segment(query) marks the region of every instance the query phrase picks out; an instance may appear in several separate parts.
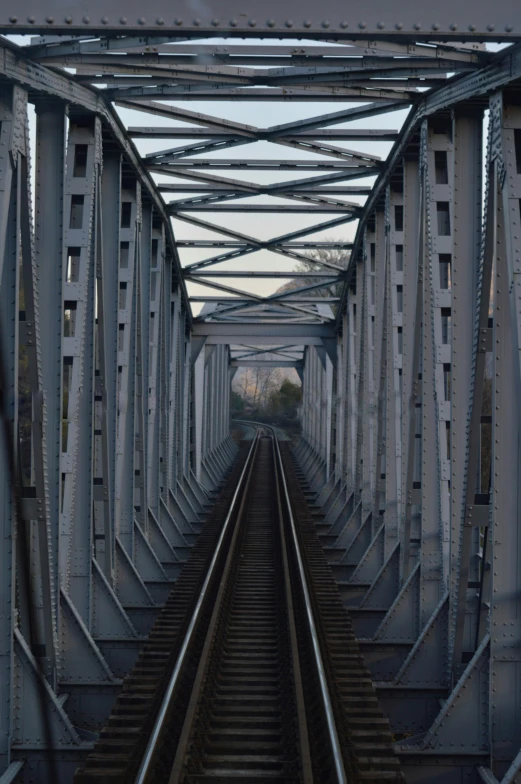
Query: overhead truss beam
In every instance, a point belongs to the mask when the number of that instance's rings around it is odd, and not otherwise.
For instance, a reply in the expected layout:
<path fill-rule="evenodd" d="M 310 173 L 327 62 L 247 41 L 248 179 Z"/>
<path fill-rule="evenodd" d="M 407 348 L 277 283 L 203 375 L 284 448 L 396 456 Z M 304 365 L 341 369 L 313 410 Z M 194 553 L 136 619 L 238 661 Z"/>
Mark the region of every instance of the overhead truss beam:
<path fill-rule="evenodd" d="M 235 0 L 209 3 L 197 17 L 189 0 L 180 0 L 176 7 L 176 15 L 166 0 L 155 0 L 144 9 L 140 6 L 134 5 L 126 9 L 126 16 L 107 13 L 107 6 L 100 0 L 94 0 L 89 5 L 88 17 L 72 0 L 64 2 L 49 2 L 44 10 L 34 4 L 34 0 L 21 0 L 3 8 L 0 23 L 4 31 L 21 32 L 64 33 L 68 35 L 88 32 L 105 35 L 112 31 L 125 35 L 174 34 L 197 38 L 227 34 L 242 37 L 271 37 L 329 39 L 352 39 L 369 37 L 375 40 L 388 38 L 390 31 L 397 40 L 411 36 L 419 40 L 430 40 L 435 35 L 454 41 L 491 39 L 492 32 L 503 39 L 515 36 L 515 31 L 521 21 L 509 2 L 498 0 L 494 7 L 494 16 L 488 7 L 473 9 L 472 23 L 467 9 L 444 0 L 436 5 L 414 6 L 402 2 L 393 8 L 393 13 L 384 20 L 379 4 L 373 0 L 364 4 L 364 17 L 357 8 L 340 10 L 334 0 L 324 0 L 318 14 L 316 6 L 308 8 L 295 0 L 288 0 L 281 15 L 280 5 L 274 0 L 267 0 L 254 16 Z"/>

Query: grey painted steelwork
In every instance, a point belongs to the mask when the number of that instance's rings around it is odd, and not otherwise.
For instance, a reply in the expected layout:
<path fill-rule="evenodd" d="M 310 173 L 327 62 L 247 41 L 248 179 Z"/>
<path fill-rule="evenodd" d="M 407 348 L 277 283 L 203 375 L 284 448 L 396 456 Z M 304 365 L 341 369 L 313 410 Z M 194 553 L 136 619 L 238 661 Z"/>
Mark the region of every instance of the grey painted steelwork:
<path fill-rule="evenodd" d="M 23 0 L 19 3 L 4 8 L 0 24 L 14 30 L 58 32 L 74 35 L 85 32 L 86 25 L 96 33 L 104 30 L 127 34 L 148 35 L 155 33 L 198 37 L 212 35 L 235 34 L 244 37 L 274 36 L 314 38 L 384 38 L 391 32 L 397 39 L 412 35 L 420 40 L 432 38 L 433 34 L 457 40 L 486 37 L 490 39 L 493 32 L 501 38 L 513 37 L 521 25 L 521 19 L 509 2 L 499 2 L 494 9 L 455 5 L 444 0 L 434 8 L 430 5 L 411 8 L 409 4 L 399 3 L 385 13 L 376 1 L 372 0 L 363 7 L 364 14 L 355 9 L 339 9 L 334 0 L 325 0 L 319 10 L 313 6 L 308 7 L 288 0 L 283 9 L 273 0 L 269 0 L 260 8 L 230 0 L 218 3 L 214 0 L 197 11 L 188 0 L 177 2 L 175 11 L 163 0 L 154 0 L 145 10 L 136 0 L 132 0 L 119 10 L 109 9 L 99 0 L 80 7 L 71 1 L 59 4 L 49 0 L 43 8 L 31 0 Z"/>
<path fill-rule="evenodd" d="M 154 727 L 136 778 L 136 784 L 145 784 L 151 768 L 153 756 L 156 752 L 160 736 L 163 729 L 175 689 L 177 685 L 198 620 L 209 585 L 221 553 L 227 530 L 234 515 L 246 477 L 251 471 L 251 461 L 258 445 L 258 433 L 253 441 L 232 499 L 228 513 L 222 527 L 220 535 L 202 587 L 177 659 L 163 698 Z"/>
<path fill-rule="evenodd" d="M 302 438 L 296 452 L 322 515 L 324 542 L 391 724 L 408 782 L 514 782 L 521 771 L 521 698 L 515 685 L 521 663 L 520 590 L 520 374 L 521 20 L 514 4 L 398 6 L 382 11 L 372 2 L 357 11 L 321 6 L 320 15 L 305 8 L 210 6 L 196 16 L 186 6 L 113 9 L 39 6 L 25 0 L 0 11 L 1 31 L 45 33 L 22 48 L 4 39 L 0 44 L 0 335 L 6 380 L 4 407 L 23 481 L 20 518 L 30 541 L 31 597 L 23 589 L 3 430 L 0 439 L 2 535 L 0 582 L 0 775 L 47 784 L 46 739 L 37 695 L 45 694 L 61 781 L 68 782 L 109 712 L 112 702 L 200 529 L 201 515 L 236 452 L 229 436 L 230 379 L 239 366 L 294 368 L 303 380 Z M 335 111 L 261 128 L 185 108 L 186 100 L 335 102 Z M 305 213 L 308 225 L 265 239 L 248 235 L 242 214 Z M 295 279 L 297 288 L 264 295 L 238 288 L 234 280 Z M 227 157 L 222 151 L 261 142 L 284 147 L 285 158 Z M 131 139 L 173 139 L 168 148 L 141 158 Z M 146 124 L 126 130 L 114 106 L 146 113 Z M 276 254 L 273 265 L 253 270 L 247 263 L 259 250 Z M 385 161 L 362 148 L 372 141 L 394 143 Z M 312 259 L 314 250 L 324 252 L 312 272 L 298 273 L 290 265 Z M 195 239 L 175 241 L 177 221 L 191 224 Z M 196 283 L 203 310 L 194 319 L 188 292 Z M 329 240 L 326 236 L 356 225 L 355 241 Z M 191 248 L 209 255 L 181 266 L 180 255 Z M 493 53 L 481 41 L 509 41 L 513 46 Z M 489 111 L 487 154 L 483 167 L 483 115 Z M 394 129 L 394 112 L 409 110 L 401 131 Z M 384 113 L 387 131 L 368 127 Z M 343 267 L 325 254 L 346 251 Z M 36 108 L 36 125 L 28 124 L 28 104 Z M 34 172 L 30 169 L 31 133 L 36 150 Z M 30 604 L 37 622 L 31 631 Z"/>
<path fill-rule="evenodd" d="M 2 435 L 2 489 L 3 529 L 0 630 L 2 656 L 0 734 L 0 771 L 44 782 L 49 774 L 45 760 L 47 737 L 39 710 L 42 688 L 51 721 L 48 731 L 56 750 L 60 781 L 69 781 L 78 763 L 91 747 L 93 734 L 103 725 L 122 678 L 131 667 L 158 606 L 165 599 L 198 532 L 205 505 L 236 452 L 228 433 L 228 347 L 216 346 L 206 365 L 215 382 L 207 392 L 212 408 L 197 406 L 198 388 L 191 384 L 190 340 L 186 341 L 192 319 L 170 227 L 162 202 L 108 105 L 98 114 L 95 106 L 63 101 L 60 77 L 39 88 L 34 71 L 31 93 L 17 84 L 0 86 L 1 127 L 0 210 L 2 356 L 7 357 L 5 411 L 16 440 L 20 468 L 22 521 L 30 538 L 32 597 L 25 596 L 16 565 L 14 509 Z M 35 225 L 33 230 L 27 98 L 36 101 Z M 205 431 L 209 421 L 214 429 L 213 439 L 194 452 L 194 430 Z"/>
<path fill-rule="evenodd" d="M 324 433 L 320 407 L 327 405 L 328 380 L 308 347 L 304 372 L 304 437 L 296 453 L 322 506 L 331 561 L 339 577 L 394 732 L 418 737 L 397 744 L 408 781 L 511 781 L 519 771 L 519 696 L 507 687 L 519 662 L 518 575 L 519 482 L 518 364 L 519 306 L 517 229 L 520 220 L 518 193 L 521 117 L 515 93 L 504 90 L 491 95 L 486 196 L 483 218 L 481 193 L 483 110 L 486 105 L 458 104 L 452 111 L 430 116 L 421 123 L 421 135 L 388 173 L 386 189 L 359 229 L 341 323 L 336 396 L 337 410 Z"/>

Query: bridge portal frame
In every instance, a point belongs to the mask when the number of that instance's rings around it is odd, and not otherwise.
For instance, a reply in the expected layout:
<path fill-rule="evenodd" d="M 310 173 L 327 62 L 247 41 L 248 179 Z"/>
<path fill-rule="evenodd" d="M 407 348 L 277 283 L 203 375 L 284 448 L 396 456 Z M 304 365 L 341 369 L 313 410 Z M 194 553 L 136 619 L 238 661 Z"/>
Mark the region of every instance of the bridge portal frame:
<path fill-rule="evenodd" d="M 360 625 L 365 624 L 365 647 L 396 732 L 421 734 L 420 743 L 402 742 L 399 750 L 412 780 L 425 781 L 434 769 L 454 781 L 515 781 L 521 765 L 518 734 L 521 700 L 511 686 L 521 666 L 518 596 L 519 536 L 519 199 L 516 134 L 521 128 L 515 83 L 521 76 L 521 48 L 515 46 L 492 64 L 427 95 L 416 104 L 364 208 L 338 313 L 338 334 L 319 335 L 305 350 L 304 435 L 299 454 L 339 538 Z M 45 731 L 34 707 L 42 678 L 62 771 L 70 772 L 90 746 L 88 731 L 78 732 L 79 716 L 97 720 L 105 714 L 139 641 L 197 523 L 196 516 L 234 453 L 227 437 L 227 341 L 190 339 L 192 323 L 167 210 L 125 131 L 104 96 L 26 57 L 4 41 L 0 47 L 2 134 L 0 240 L 6 251 L 0 277 L 2 339 L 8 377 L 2 384 L 14 433 L 18 425 L 19 356 L 28 356 L 32 443 L 35 470 L 25 488 L 18 517 L 38 558 L 31 561 L 37 620 L 32 629 L 22 583 L 18 583 L 20 620 L 15 618 L 16 540 L 5 446 L 13 436 L 2 434 L 3 519 L 1 640 L 3 705 L 0 721 L 1 755 L 12 774 L 44 779 Z M 27 101 L 37 104 L 36 227 L 32 230 L 27 126 Z M 490 425 L 493 438 L 490 496 L 475 481 L 482 425 Z M 484 231 L 480 232 L 481 118 L 484 107 L 490 110 Z M 488 30 L 441 27 L 443 37 L 508 39 L 516 30 Z M 68 388 L 72 448 L 61 449 L 64 366 L 71 378 Z M 492 354 L 491 414 L 482 412 L 488 354 Z M 440 258 L 451 256 L 451 289 L 440 284 Z M 371 300 L 371 247 L 381 273 L 374 278 L 380 309 Z M 128 494 L 141 498 L 138 520 L 128 520 Z M 64 293 L 75 331 L 63 333 Z M 445 156 L 447 181 L 438 182 L 437 152 Z M 402 34 L 431 38 L 408 21 Z M 62 156 L 66 113 L 70 121 L 66 162 Z M 58 517 L 62 480 L 68 519 Z M 42 326 L 41 309 L 60 314 Z M 395 207 L 403 205 L 404 226 L 400 228 Z M 124 378 L 124 395 L 117 395 L 117 376 Z M 122 225 L 122 202 L 131 223 Z M 55 21 L 35 25 L 41 33 Z M 66 685 L 67 703 L 57 694 Z"/>

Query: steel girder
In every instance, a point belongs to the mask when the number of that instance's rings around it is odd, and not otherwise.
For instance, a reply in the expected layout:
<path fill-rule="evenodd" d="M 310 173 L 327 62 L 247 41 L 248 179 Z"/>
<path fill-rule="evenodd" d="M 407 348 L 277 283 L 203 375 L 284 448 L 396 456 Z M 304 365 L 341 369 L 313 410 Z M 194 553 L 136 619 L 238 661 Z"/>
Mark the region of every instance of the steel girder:
<path fill-rule="evenodd" d="M 228 434 L 229 349 L 215 346 L 207 360 L 212 406 L 198 407 L 189 399 L 195 395 L 189 333 L 191 318 L 162 211 L 160 198 L 132 166 L 133 162 L 106 132 L 98 115 L 67 104 L 36 96 L 35 224 L 33 228 L 26 89 L 3 84 L 0 88 L 1 135 L 0 190 L 0 274 L 3 422 L 1 439 L 3 528 L 0 629 L 2 654 L 0 740 L 0 771 L 37 781 L 68 781 L 100 728 L 162 600 L 166 597 L 197 534 L 208 491 L 215 488 L 235 453 Z M 212 437 L 192 452 L 195 435 L 213 427 Z M 53 749 L 54 767 L 48 768 L 49 746 Z"/>
<path fill-rule="evenodd" d="M 186 131 L 177 126 L 170 134 L 180 139 L 185 132 L 187 142 L 146 156 L 148 172 L 176 179 L 173 184 L 160 184 L 160 191 L 183 193 L 183 179 L 191 182 L 183 197 L 169 203 L 168 210 L 176 219 L 239 241 L 239 245 L 187 266 L 187 283 L 195 284 L 194 271 L 229 262 L 248 261 L 253 254 L 266 250 L 292 261 L 310 262 L 310 256 L 289 247 L 290 241 L 342 226 L 359 219 L 361 207 L 340 197 L 352 193 L 358 196 L 368 195 L 368 186 L 332 185 L 381 174 L 382 164 L 375 155 L 332 144 L 335 140 L 392 138 L 393 132 L 329 127 L 384 114 L 421 102 L 425 89 L 435 87 L 450 75 L 486 66 L 492 57 L 482 47 L 445 44 L 409 46 L 389 41 L 346 38 L 331 49 L 314 45 L 296 51 L 286 47 L 239 47 L 236 52 L 202 43 L 190 50 L 179 41 L 160 34 L 155 40 L 146 37 L 109 38 L 103 41 L 38 38 L 27 50 L 33 58 L 75 71 L 75 84 L 102 84 L 104 93 L 119 106 L 187 123 Z M 367 104 L 284 124 L 260 128 L 153 100 L 157 98 L 200 100 L 370 100 Z M 255 215 L 286 213 L 290 215 L 332 213 L 337 217 L 282 236 L 261 240 L 193 216 L 204 212 Z M 263 141 L 320 156 L 316 161 L 233 159 L 204 158 L 204 154 Z M 304 170 L 308 167 L 325 175 L 262 185 L 212 174 L 211 170 Z M 278 297 L 278 315 L 292 321 L 301 311 L 286 295 Z M 159 138 L 162 134 L 160 127 L 133 129 L 140 138 Z M 250 197 L 265 194 L 272 200 L 260 205 Z M 206 276 L 198 282 L 209 288 L 220 288 Z M 207 247 L 223 248 L 223 239 L 217 239 Z M 191 33 L 179 16 L 177 26 Z M 293 36 L 293 24 L 284 26 Z M 343 278 L 337 267 L 337 284 Z M 106 17 L 108 31 L 112 22 Z"/>
<path fill-rule="evenodd" d="M 434 9 L 431 5 L 412 8 L 404 3 L 396 5 L 390 13 L 382 13 L 382 8 L 374 1 L 364 6 L 364 15 L 354 9 L 342 9 L 342 14 L 333 0 L 326 0 L 317 14 L 317 7 L 287 2 L 283 10 L 272 0 L 260 7 L 242 5 L 234 0 L 208 3 L 204 11 L 196 12 L 187 0 L 178 3 L 175 12 L 162 0 L 157 0 L 145 9 L 134 0 L 118 10 L 108 8 L 98 0 L 82 8 L 73 3 L 47 3 L 44 9 L 29 0 L 4 8 L 0 24 L 12 30 L 29 32 L 33 30 L 71 35 L 85 32 L 86 27 L 96 34 L 107 31 L 126 35 L 177 34 L 180 38 L 222 35 L 246 37 L 325 38 L 383 38 L 391 31 L 397 40 L 412 35 L 419 39 L 429 40 L 433 34 L 454 40 L 492 38 L 493 33 L 503 39 L 515 35 L 521 20 L 509 3 L 499 3 L 493 14 L 491 9 L 466 6 L 456 7 L 444 1 Z"/>
<path fill-rule="evenodd" d="M 374 32 L 369 7 L 364 27 L 338 28 L 332 16 L 305 28 L 307 37 L 337 40 L 336 47 L 189 44 L 175 39 L 209 34 L 204 25 L 153 25 L 117 22 L 48 21 L 23 22 L 19 6 L 4 30 L 67 30 L 69 36 L 38 39 L 24 50 L 2 41 L 0 67 L 2 83 L 0 189 L 0 311 L 6 420 L 18 439 L 25 479 L 18 516 L 8 486 L 8 431 L 2 432 L 3 532 L 0 629 L 2 666 L 1 763 L 13 775 L 46 781 L 44 716 L 36 710 L 42 681 L 62 778 L 67 781 L 102 721 L 152 619 L 198 531 L 199 512 L 234 454 L 228 438 L 229 379 L 238 364 L 294 366 L 304 380 L 303 439 L 297 452 L 330 527 L 331 558 L 395 733 L 409 781 L 514 781 L 519 772 L 519 698 L 514 683 L 519 661 L 519 415 L 519 110 L 512 86 L 521 75 L 520 47 L 495 54 L 456 42 L 473 38 L 517 41 L 514 12 L 506 23 L 494 7 L 496 30 L 485 30 L 480 19 L 445 22 L 437 6 L 439 29 L 427 31 L 427 16 L 412 29 L 406 13 L 390 39 L 387 19 Z M 200 283 L 205 269 L 267 248 L 296 262 L 320 246 L 352 250 L 349 269 L 340 275 L 326 260 L 297 290 L 264 297 L 216 281 L 248 272 L 208 274 L 204 285 L 233 296 L 207 299 L 207 308 L 194 329 L 177 251 L 185 245 L 219 248 L 217 255 L 189 265 L 185 276 Z M 340 211 L 340 216 L 265 241 L 193 216 L 197 206 L 216 213 L 257 194 L 283 198 L 286 211 Z M 151 99 L 196 100 L 371 101 L 300 121 L 259 129 Z M 371 130 L 333 127 L 400 109 L 414 104 L 387 160 L 332 144 L 375 139 Z M 262 141 L 314 153 L 317 159 L 212 158 L 210 152 Z M 28 531 L 36 624 L 32 624 L 14 537 L 16 516 Z M 188 126 L 124 129 L 108 99 Z M 211 173 L 215 171 L 315 171 L 311 178 L 262 185 Z M 35 224 L 32 228 L 26 107 L 36 103 Z M 220 239 L 175 242 L 169 214 L 198 228 L 220 233 Z M 161 138 L 163 133 L 180 144 L 142 160 L 129 138 Z M 482 112 L 491 103 L 485 215 L 482 229 Z M 359 219 L 355 243 L 313 240 L 313 233 L 334 228 Z M 227 26 L 225 34 L 282 36 L 276 14 L 273 25 Z M 158 172 L 175 180 L 161 189 L 186 195 L 167 207 L 152 177 Z M 346 277 L 341 297 L 311 298 Z M 374 187 L 345 184 L 365 176 L 378 177 Z M 337 198 L 350 195 L 369 197 L 359 208 Z M 303 35 L 295 18 L 284 35 Z M 424 44 L 437 33 L 445 43 Z M 210 32 L 223 35 L 222 19 Z"/>
<path fill-rule="evenodd" d="M 420 145 L 408 150 L 389 176 L 384 198 L 363 224 L 362 251 L 355 259 L 341 320 L 335 402 L 337 412 L 324 433 L 320 402 L 327 398 L 328 384 L 308 346 L 304 371 L 303 440 L 296 453 L 323 507 L 331 558 L 394 732 L 405 739 L 396 743 L 408 781 L 470 781 L 513 782 L 520 773 L 519 696 L 510 688 L 521 661 L 518 572 L 520 423 L 519 419 L 519 168 L 521 116 L 516 93 L 503 90 L 491 95 L 485 206 L 482 202 L 483 105 L 461 104 L 422 121 Z M 326 469 L 330 443 L 334 443 L 334 468 Z"/>

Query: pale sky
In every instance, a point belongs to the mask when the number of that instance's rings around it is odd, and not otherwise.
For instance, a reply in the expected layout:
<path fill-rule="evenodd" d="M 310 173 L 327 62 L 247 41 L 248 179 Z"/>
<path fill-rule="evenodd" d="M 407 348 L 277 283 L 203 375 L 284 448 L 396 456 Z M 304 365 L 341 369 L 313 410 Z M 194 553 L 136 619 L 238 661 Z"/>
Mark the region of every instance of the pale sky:
<path fill-rule="evenodd" d="M 311 103 L 192 102 L 181 104 L 189 110 L 261 127 L 285 123 L 340 110 L 343 104 Z M 214 216 L 209 213 L 194 213 L 197 217 L 263 240 L 326 221 L 335 216 L 324 214 L 310 215 L 266 214 L 256 215 L 225 213 Z M 251 144 L 204 155 L 205 158 L 275 158 L 325 161 L 325 157 L 266 142 L 256 142 Z M 235 269 L 289 271 L 295 264 L 290 260 L 264 250 L 245 257 L 218 265 L 215 270 L 231 270 Z M 262 184 L 316 176 L 314 172 L 240 172 L 215 171 L 215 175 Z M 399 130 L 407 115 L 407 110 L 400 111 L 330 127 L 373 128 Z M 263 279 L 253 280 L 234 278 L 226 280 L 226 284 L 262 295 L 271 294 L 286 281 Z M 156 116 L 152 119 L 144 113 L 118 108 L 122 120 L 129 126 L 150 125 L 159 126 L 173 124 L 168 118 Z M 392 147 L 392 142 L 351 142 L 347 144 L 334 141 L 335 146 L 373 154 L 385 159 Z M 174 219 L 174 232 L 178 239 L 208 239 L 225 237 Z M 355 237 L 357 221 L 323 232 L 315 233 L 302 239 L 331 239 L 350 242 Z M 135 139 L 136 145 L 142 155 L 183 144 L 184 140 L 149 140 Z M 183 265 L 215 255 L 212 249 L 194 249 L 180 248 L 180 255 Z M 241 203 L 289 203 L 285 200 L 265 196 L 243 199 Z M 213 292 L 209 289 L 189 283 L 189 292 L 194 295 Z M 348 185 L 371 185 L 375 178 L 365 178 L 358 180 L 350 180 Z M 179 180 L 158 175 L 155 181 L 176 184 Z M 365 197 L 350 195 L 344 199 L 364 204 Z M 164 194 L 167 201 L 185 197 L 181 194 Z M 363 104 L 350 103 L 349 107 Z"/>

